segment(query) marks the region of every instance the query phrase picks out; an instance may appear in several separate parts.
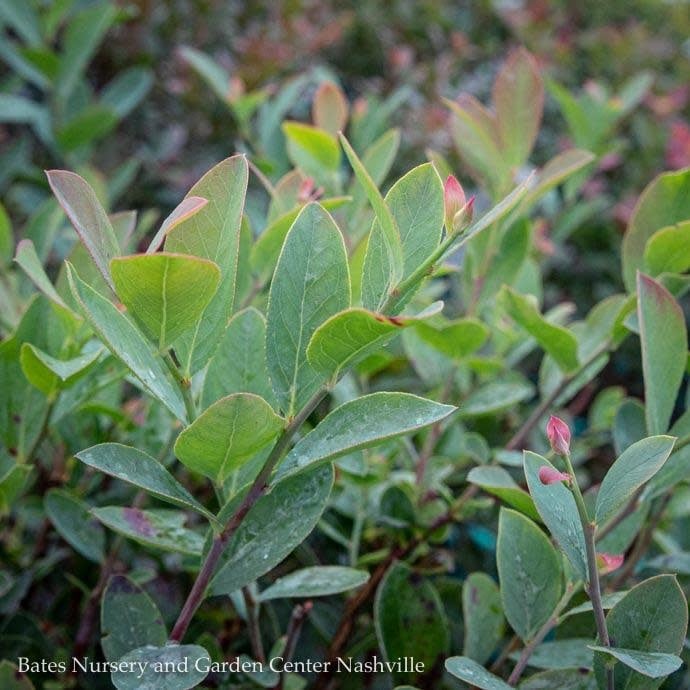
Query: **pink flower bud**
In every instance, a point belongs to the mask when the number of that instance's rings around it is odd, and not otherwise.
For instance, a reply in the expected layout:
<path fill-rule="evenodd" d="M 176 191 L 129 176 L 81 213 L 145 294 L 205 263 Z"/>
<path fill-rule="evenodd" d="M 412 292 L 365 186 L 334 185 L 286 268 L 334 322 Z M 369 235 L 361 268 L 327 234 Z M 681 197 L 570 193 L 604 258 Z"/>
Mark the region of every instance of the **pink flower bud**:
<path fill-rule="evenodd" d="M 550 418 L 546 428 L 546 432 L 552 449 L 557 455 L 568 455 L 570 451 L 570 443 L 571 435 L 569 427 L 564 421 L 557 417 L 552 415 Z"/>
<path fill-rule="evenodd" d="M 464 191 L 461 185 L 454 175 L 449 175 L 446 180 L 444 186 L 444 198 L 445 220 L 446 232 L 453 232 L 455 216 L 465 207 L 466 199 Z"/>
<path fill-rule="evenodd" d="M 538 476 L 541 483 L 545 485 L 549 485 L 561 482 L 568 482 L 572 479 L 570 474 L 561 472 L 549 466 L 542 466 L 538 472 Z"/>
<path fill-rule="evenodd" d="M 620 568 L 624 561 L 624 554 L 615 555 L 606 553 L 599 553 L 597 556 L 597 565 L 601 574 L 607 574 Z"/>
<path fill-rule="evenodd" d="M 473 195 L 461 209 L 457 212 L 453 218 L 453 229 L 456 233 L 462 230 L 472 221 L 473 215 L 473 210 L 476 197 Z"/>

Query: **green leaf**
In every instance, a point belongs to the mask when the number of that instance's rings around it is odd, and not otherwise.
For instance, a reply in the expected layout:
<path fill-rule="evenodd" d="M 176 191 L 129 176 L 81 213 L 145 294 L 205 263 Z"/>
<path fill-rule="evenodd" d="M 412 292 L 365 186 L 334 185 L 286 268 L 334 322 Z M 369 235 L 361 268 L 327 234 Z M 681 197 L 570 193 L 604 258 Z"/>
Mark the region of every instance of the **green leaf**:
<path fill-rule="evenodd" d="M 184 508 L 192 509 L 214 522 L 215 516 L 194 499 L 192 495 L 154 458 L 135 448 L 115 443 L 103 443 L 81 451 L 75 454 L 78 459 L 93 468 L 140 488 L 162 500 Z"/>
<path fill-rule="evenodd" d="M 539 520 L 539 514 L 530 495 L 517 485 L 509 473 L 503 468 L 492 466 L 473 467 L 467 475 L 467 481 L 481 487 L 488 493 L 496 496 L 504 502 L 534 520 Z"/>
<path fill-rule="evenodd" d="M 590 649 L 612 657 L 639 673 L 651 678 L 663 678 L 677 670 L 683 664 L 683 660 L 677 655 L 654 652 L 643 652 L 635 650 L 597 646 L 591 644 Z"/>
<path fill-rule="evenodd" d="M 114 286 L 109 269 L 110 261 L 121 253 L 115 233 L 106 213 L 92 188 L 81 176 L 68 171 L 52 170 L 45 172 L 52 190 L 107 284 L 114 290 Z"/>
<path fill-rule="evenodd" d="M 193 196 L 186 196 L 165 219 L 146 250 L 146 254 L 152 254 L 158 251 L 164 242 L 167 236 L 175 227 L 195 214 L 208 204 L 208 200 L 201 197 Z"/>
<path fill-rule="evenodd" d="M 597 497 L 595 515 L 595 520 L 600 526 L 616 515 L 619 510 L 627 503 L 637 490 L 641 487 L 659 471 L 669 457 L 676 439 L 669 436 L 651 436 L 635 443 L 625 450 L 608 471 L 601 484 Z"/>
<path fill-rule="evenodd" d="M 105 537 L 104 532 L 99 524 L 95 522 L 89 512 L 90 507 L 68 491 L 57 489 L 50 489 L 44 499 L 44 507 L 49 518 L 62 537 L 77 551 L 86 558 L 97 563 L 102 563 L 104 559 Z"/>
<path fill-rule="evenodd" d="M 179 435 L 175 444 L 175 453 L 179 460 L 190 469 L 205 475 L 220 485 L 227 477 L 278 436 L 284 425 L 284 420 L 276 414 L 265 400 L 257 395 L 246 393 L 238 393 L 220 399 L 203 412 L 198 418 Z"/>
<path fill-rule="evenodd" d="M 267 327 L 267 359 L 269 373 L 277 399 L 287 418 L 299 411 L 318 389 L 324 378 L 307 362 L 306 349 L 314 331 L 331 316 L 350 306 L 350 289 L 347 256 L 342 236 L 331 216 L 319 204 L 311 203 L 303 208 L 286 237 L 271 285 L 269 297 Z"/>
<path fill-rule="evenodd" d="M 131 113 L 143 100 L 153 85 L 155 76 L 151 70 L 143 67 L 131 67 L 120 72 L 105 86 L 100 95 L 101 103 L 114 111 L 118 119 L 122 119 Z"/>
<path fill-rule="evenodd" d="M 32 46 L 39 45 L 42 39 L 41 32 L 41 25 L 39 17 L 32 3 L 28 3 L 23 0 L 6 0 L 0 7 L 0 19 L 2 19 L 2 23 L 12 27 L 22 39 Z"/>
<path fill-rule="evenodd" d="M 274 482 L 299 472 L 312 465 L 334 459 L 358 449 L 365 448 L 395 437 L 412 432 L 443 420 L 455 410 L 453 406 L 440 404 L 411 394 L 401 393 L 376 392 L 345 403 L 331 412 L 316 428 L 299 441 L 278 468 Z"/>
<path fill-rule="evenodd" d="M 272 220 L 261 233 L 251 248 L 251 267 L 261 283 L 267 282 L 271 277 L 280 254 L 286 235 L 304 206 L 300 204 Z M 324 209 L 331 211 L 339 208 L 349 202 L 350 197 L 339 196 L 320 199 L 319 203 Z"/>
<path fill-rule="evenodd" d="M 619 455 L 631 445 L 645 437 L 646 424 L 645 419 L 645 407 L 639 400 L 632 398 L 628 398 L 619 406 L 614 420 L 613 433 L 614 446 L 616 454 Z"/>
<path fill-rule="evenodd" d="M 520 402 L 530 399 L 534 394 L 534 388 L 529 382 L 519 379 L 512 381 L 492 381 L 479 387 L 467 397 L 461 409 L 461 415 L 470 417 L 491 414 L 513 406 Z"/>
<path fill-rule="evenodd" d="M 336 83 L 329 81 L 324 81 L 319 86 L 314 97 L 312 108 L 313 120 L 317 126 L 335 136 L 339 131 L 343 131 L 347 123 L 349 109 L 347 100 L 342 90 Z"/>
<path fill-rule="evenodd" d="M 146 645 L 159 646 L 164 645 L 167 639 L 167 632 L 159 609 L 146 592 L 131 580 L 123 575 L 112 575 L 103 593 L 101 608 L 101 644 L 105 658 L 109 661 L 116 661 L 132 650 Z"/>
<path fill-rule="evenodd" d="M 394 682 L 416 682 L 425 673 L 430 673 L 434 667 L 441 664 L 448 651 L 450 641 L 449 626 L 440 597 L 430 581 L 418 575 L 406 564 L 398 562 L 390 568 L 378 587 L 374 604 L 374 621 L 379 645 L 385 659 L 390 662 L 407 656 L 414 658 L 415 662 L 423 664 L 424 672 L 393 673 Z"/>
<path fill-rule="evenodd" d="M 624 237 L 622 247 L 622 263 L 624 283 L 629 292 L 634 292 L 636 285 L 636 272 L 644 268 L 644 254 L 647 243 L 658 230 L 690 219 L 690 196 L 687 191 L 690 180 L 690 169 L 665 173 L 658 176 L 647 186 L 638 200 Z"/>
<path fill-rule="evenodd" d="M 564 669 L 568 668 L 591 669 L 593 664 L 593 656 L 590 646 L 592 642 L 591 638 L 575 638 L 551 640 L 537 645 L 529 659 L 529 666 L 544 669 Z M 516 652 L 510 655 L 511 659 L 517 661 L 521 652 Z"/>
<path fill-rule="evenodd" d="M 252 393 L 265 399 L 271 404 L 274 400 L 274 394 L 269 380 L 266 362 L 266 321 L 262 314 L 253 308 L 249 308 L 233 316 L 208 367 L 204 383 L 202 398 L 203 407 L 207 407 L 221 398 L 236 393 Z"/>
<path fill-rule="evenodd" d="M 667 431 L 676 400 L 684 375 L 687 361 L 688 341 L 683 310 L 670 293 L 659 283 L 639 272 L 637 285 L 638 293 L 638 312 L 644 381 L 645 385 L 645 408 L 647 424 L 647 433 L 652 434 L 661 434 Z"/>
<path fill-rule="evenodd" d="M 462 597 L 462 606 L 464 626 L 464 635 L 463 654 L 480 664 L 487 662 L 502 639 L 504 634 L 505 623 L 500 596 L 499 588 L 492 578 L 483 572 L 476 572 L 469 575 L 463 584 Z"/>
<path fill-rule="evenodd" d="M 165 646 L 144 646 L 127 653 L 120 660 L 120 668 L 125 670 L 116 670 L 111 673 L 111 679 L 117 690 L 188 690 L 197 686 L 207 675 L 212 660 L 204 648 L 196 645 L 184 645 L 170 644 Z"/>
<path fill-rule="evenodd" d="M 205 53 L 188 46 L 182 46 L 179 50 L 180 55 L 205 82 L 212 90 L 223 102 L 227 102 L 230 94 L 230 76 L 221 66 Z"/>
<path fill-rule="evenodd" d="M 69 388 L 90 371 L 100 358 L 104 349 L 98 348 L 69 360 L 60 360 L 52 357 L 29 343 L 24 343 L 21 348 L 20 361 L 24 374 L 33 385 L 48 396 L 53 396 L 57 390 Z"/>
<path fill-rule="evenodd" d="M 320 181 L 324 181 L 324 176 L 339 169 L 341 155 L 337 140 L 332 134 L 317 127 L 299 122 L 284 122 L 281 127 L 287 141 L 287 152 L 293 164 L 307 175 L 311 176 Z"/>
<path fill-rule="evenodd" d="M 320 467 L 280 483 L 256 502 L 229 542 L 221 558 L 221 564 L 210 584 L 210 594 L 229 594 L 252 582 L 279 564 L 311 533 L 327 505 L 334 479 L 333 467 Z M 221 518 L 234 512 L 242 493 L 221 513 Z"/>
<path fill-rule="evenodd" d="M 0 266 L 6 267 L 12 259 L 12 254 L 14 246 L 14 239 L 12 225 L 4 206 L 0 202 Z M 19 254 L 19 249 L 22 241 L 17 246 L 17 254 Z"/>
<path fill-rule="evenodd" d="M 593 673 L 584 674 L 581 669 L 561 669 L 557 670 L 551 670 L 533 675 L 519 684 L 519 690 L 554 690 L 556 687 L 559 690 L 597 690 L 597 684 Z"/>
<path fill-rule="evenodd" d="M 278 579 L 270 586 L 259 594 L 258 601 L 265 601 L 280 598 L 308 598 L 320 596 L 329 596 L 360 587 L 369 580 L 369 574 L 365 571 L 339 566 L 313 566 L 296 571 Z"/>
<path fill-rule="evenodd" d="M 112 131 L 118 121 L 116 113 L 109 107 L 99 104 L 91 104 L 82 110 L 56 132 L 56 139 L 62 153 L 71 153 L 102 138 Z"/>
<path fill-rule="evenodd" d="M 492 198 L 500 196 L 509 183 L 509 169 L 500 150 L 500 137 L 495 116 L 483 106 L 472 96 L 463 93 L 454 101 L 444 99 L 444 103 L 451 111 L 451 130 L 454 142 L 465 164 L 474 176 L 484 183 L 489 188 Z"/>
<path fill-rule="evenodd" d="M 607 617 L 607 627 L 611 638 L 618 649 L 649 653 L 680 654 L 683 648 L 688 624 L 688 611 L 686 599 L 674 576 L 661 575 L 644 581 L 632 589 L 612 608 Z M 618 665 L 615 670 L 616 690 L 656 690 L 662 683 L 662 679 L 652 679 L 629 668 Z M 594 662 L 598 683 L 603 687 L 605 659 L 597 651 Z"/>
<path fill-rule="evenodd" d="M 416 326 L 416 331 L 421 338 L 441 353 L 453 359 L 461 359 L 470 355 L 478 350 L 486 341 L 489 335 L 489 330 L 481 321 L 471 318 L 464 318 L 444 323 L 440 326 L 427 324 L 420 324 Z"/>
<path fill-rule="evenodd" d="M 0 686 L 5 690 L 34 690 L 34 686 L 27 676 L 23 673 L 21 673 L 16 665 L 5 659 L 0 662 Z"/>
<path fill-rule="evenodd" d="M 548 485 L 542 484 L 538 477 L 539 469 L 545 466 L 553 468 L 552 464 L 541 456 L 525 450 L 524 457 L 524 470 L 530 494 L 543 521 L 549 531 L 568 558 L 575 571 L 583 581 L 588 582 L 587 556 L 584 535 L 575 500 L 571 491 L 561 482 Z"/>
<path fill-rule="evenodd" d="M 534 185 L 526 194 L 523 208 L 528 208 L 552 189 L 595 160 L 595 156 L 591 152 L 580 149 L 568 149 L 550 159 L 539 172 Z"/>
<path fill-rule="evenodd" d="M 402 279 L 408 277 L 437 247 L 441 239 L 444 214 L 443 185 L 433 165 L 429 163 L 415 167 L 395 183 L 386 195 L 384 204 L 391 214 L 399 233 L 403 259 Z M 362 276 L 362 287 L 363 303 L 365 307 L 377 310 L 381 309 L 389 294 L 396 284 L 387 251 L 387 236 L 381 229 L 381 221 L 378 215 L 370 233 Z"/>
<path fill-rule="evenodd" d="M 118 10 L 114 4 L 109 2 L 99 2 L 90 5 L 73 16 L 67 25 L 62 44 L 62 52 L 54 86 L 57 97 L 62 103 L 67 102 L 77 86 L 89 62 L 96 51 L 104 36 L 116 18 Z"/>
<path fill-rule="evenodd" d="M 373 180 L 344 135 L 340 134 L 339 138 L 344 151 L 360 185 L 364 190 L 375 214 L 379 229 L 382 234 L 382 245 L 385 249 L 389 274 L 388 285 L 393 286 L 399 282 L 403 275 L 403 255 L 401 234 L 394 217 Z M 364 306 L 376 309 L 380 306 L 365 302 Z"/>
<path fill-rule="evenodd" d="M 30 239 L 23 239 L 17 245 L 16 254 L 14 260 L 24 271 L 37 288 L 51 300 L 63 308 L 67 308 L 67 306 L 57 292 L 52 283 L 46 274 L 41 261 L 37 254 L 34 244 Z"/>
<path fill-rule="evenodd" d="M 560 558 L 546 536 L 531 520 L 512 510 L 502 508 L 499 515 L 497 554 L 497 564 L 503 608 L 509 624 L 524 641 L 530 640 L 553 613 L 562 593 L 562 571 Z"/>
<path fill-rule="evenodd" d="M 152 346 L 134 324 L 111 303 L 81 280 L 72 266 L 68 262 L 66 266 L 70 288 L 83 313 L 98 336 L 117 358 L 121 360 L 136 376 L 148 392 L 161 402 L 181 421 L 187 421 L 184 403 L 178 388 L 174 385 L 161 361 L 154 352 Z"/>
<path fill-rule="evenodd" d="M 110 268 L 117 294 L 132 315 L 157 345 L 160 351 L 164 351 L 176 340 L 197 326 L 205 309 L 215 294 L 220 280 L 220 272 L 217 265 L 211 261 L 191 256 L 162 253 L 142 254 L 118 258 L 111 261 Z"/>
<path fill-rule="evenodd" d="M 455 656 L 447 659 L 445 663 L 446 671 L 457 678 L 480 690 L 510 690 L 512 686 L 510 686 L 501 679 L 488 671 L 482 666 L 472 659 L 464 656 Z"/>
<path fill-rule="evenodd" d="M 673 226 L 661 229 L 654 233 L 646 243 L 644 254 L 644 269 L 654 277 L 666 272 L 675 273 L 684 273 L 690 266 L 690 222 L 682 222 Z"/>
<path fill-rule="evenodd" d="M 511 53 L 498 74 L 493 87 L 493 100 L 496 111 L 496 122 L 502 151 L 511 166 L 520 166 L 527 160 L 535 142 L 541 121 L 544 99 L 544 88 L 539 68 L 533 56 L 522 47 Z"/>
<path fill-rule="evenodd" d="M 398 150 L 400 142 L 400 129 L 393 128 L 387 131 L 366 149 L 362 157 L 362 164 L 369 174 L 371 179 L 377 187 L 382 184 L 392 165 Z M 351 182 L 349 193 L 352 198 L 351 210 L 354 218 L 360 212 L 366 203 L 367 196 L 363 187 L 355 179 Z"/>
<path fill-rule="evenodd" d="M 195 556 L 201 556 L 204 540 L 200 534 L 184 527 L 187 517 L 186 513 L 176 510 L 162 509 L 142 510 L 138 508 L 115 506 L 109 506 L 98 508 L 94 508 L 90 511 L 101 523 L 113 530 L 144 545 L 167 551 Z"/>
<path fill-rule="evenodd" d="M 316 329 L 308 345 L 306 355 L 311 366 L 328 380 L 336 380 L 343 371 L 355 362 L 359 361 L 384 345 L 401 330 L 417 323 L 439 312 L 443 306 L 443 302 L 436 302 L 423 312 L 414 316 L 390 317 L 359 308 L 350 308 L 333 316 Z"/>
<path fill-rule="evenodd" d="M 215 262 L 220 269 L 221 279 L 218 289 L 205 311 L 195 330 L 176 343 L 175 350 L 187 374 L 193 374 L 205 365 L 215 349 L 235 308 L 235 295 L 241 224 L 248 181 L 248 162 L 242 154 L 225 159 L 208 172 L 188 191 L 187 198 L 198 197 L 209 200 L 207 204 L 168 230 L 165 243 L 166 251 L 197 256 Z"/>
<path fill-rule="evenodd" d="M 527 296 L 520 294 L 506 285 L 501 294 L 502 302 L 510 316 L 535 339 L 538 343 L 557 363 L 564 372 L 570 372 L 578 367 L 578 358 L 577 354 L 578 346 L 577 340 L 574 334 L 565 328 L 552 324 L 540 314 L 534 301 Z"/>

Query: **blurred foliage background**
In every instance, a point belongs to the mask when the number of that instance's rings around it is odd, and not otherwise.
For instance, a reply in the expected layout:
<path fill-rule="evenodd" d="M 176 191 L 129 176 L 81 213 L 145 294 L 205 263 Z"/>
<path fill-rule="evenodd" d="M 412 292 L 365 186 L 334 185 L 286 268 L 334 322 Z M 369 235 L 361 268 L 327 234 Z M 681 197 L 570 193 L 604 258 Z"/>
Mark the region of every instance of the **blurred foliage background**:
<path fill-rule="evenodd" d="M 234 151 L 247 151 L 266 174 L 276 180 L 286 159 L 278 122 L 282 118 L 309 120 L 310 103 L 321 78 L 338 81 L 364 122 L 378 120 L 361 136 L 365 146 L 387 125 L 401 128 L 401 146 L 389 179 L 425 160 L 431 150 L 443 157 L 470 191 L 474 186 L 453 147 L 448 110 L 441 101 L 466 91 L 486 103 L 498 65 L 513 45 L 523 45 L 536 55 L 549 81 L 544 119 L 532 160 L 540 165 L 571 144 L 598 154 L 598 170 L 583 187 L 584 200 L 560 227 L 541 226 L 542 248 L 550 256 L 545 266 L 546 305 L 569 299 L 582 312 L 621 287 L 618 274 L 620 237 L 640 191 L 658 171 L 690 166 L 690 3 L 681 0 L 613 2 L 546 0 L 339 2 L 320 0 L 228 2 L 224 0 L 140 0 L 119 3 L 83 0 L 4 0 L 0 5 L 0 189 L 0 199 L 17 229 L 43 207 L 43 220 L 54 212 L 43 170 L 58 167 L 78 170 L 92 182 L 99 180 L 110 211 L 153 208 L 165 216 L 202 172 Z M 56 270 L 62 258 L 58 241 L 48 262 Z M 142 234 L 156 217 L 139 215 Z M 620 376 L 631 377 L 622 357 Z"/>

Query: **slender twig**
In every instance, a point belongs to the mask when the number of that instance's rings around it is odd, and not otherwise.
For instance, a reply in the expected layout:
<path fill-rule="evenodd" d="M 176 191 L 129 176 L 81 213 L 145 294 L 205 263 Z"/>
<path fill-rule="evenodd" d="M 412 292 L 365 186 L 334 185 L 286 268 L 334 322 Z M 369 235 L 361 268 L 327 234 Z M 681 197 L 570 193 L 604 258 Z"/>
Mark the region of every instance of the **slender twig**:
<path fill-rule="evenodd" d="M 456 513 L 468 498 L 465 491 L 449 510 L 438 518 L 419 535 L 410 541 L 405 547 L 399 546 L 391 548 L 386 558 L 378 565 L 365 585 L 348 601 L 335 633 L 328 648 L 326 658 L 329 662 L 316 680 L 312 690 L 325 690 L 328 686 L 335 667 L 334 661 L 341 655 L 353 630 L 357 614 L 362 607 L 373 597 L 380 582 L 394 562 L 404 559 L 411 555 L 420 544 L 434 532 L 452 522 L 456 519 Z"/>
<path fill-rule="evenodd" d="M 591 601 L 600 645 L 607 647 L 611 647 L 606 622 L 606 617 L 601 597 L 601 591 L 596 554 L 596 523 L 590 519 L 581 491 L 577 483 L 574 470 L 569 453 L 565 453 L 563 457 L 568 471 L 571 477 L 570 486 L 577 508 L 583 530 L 586 549 L 588 574 L 587 593 Z M 606 667 L 607 690 L 614 690 L 615 685 L 614 674 L 614 668 Z"/>
<path fill-rule="evenodd" d="M 503 665 L 508 659 L 510 655 L 520 644 L 520 639 L 518 635 L 514 634 L 505 645 L 499 655 L 489 669 L 490 672 L 495 674 L 500 671 Z"/>
<path fill-rule="evenodd" d="M 296 650 L 298 640 L 306 617 L 313 607 L 312 601 L 308 601 L 303 604 L 299 604 L 293 609 L 286 633 L 286 639 L 284 651 L 282 653 L 284 665 L 292 659 Z M 286 678 L 286 672 L 281 672 L 279 681 L 275 688 L 277 690 L 283 690 Z"/>
<path fill-rule="evenodd" d="M 286 427 L 278 439 L 260 472 L 252 484 L 243 500 L 222 531 L 215 536 L 192 588 L 173 628 L 170 639 L 177 642 L 181 641 L 195 613 L 203 599 L 208 585 L 227 543 L 237 530 L 248 513 L 265 492 L 272 472 L 287 450 L 294 434 L 327 394 L 328 390 L 324 388 L 319 390 Z"/>
<path fill-rule="evenodd" d="M 265 665 L 266 660 L 260 628 L 259 619 L 259 612 L 258 605 L 248 587 L 246 586 L 241 589 L 245 605 L 250 642 L 255 659 Z"/>
<path fill-rule="evenodd" d="M 568 583 L 566 590 L 554 609 L 553 613 L 534 636 L 523 649 L 517 662 L 507 681 L 509 685 L 514 686 L 520 678 L 537 646 L 541 643 L 549 632 L 558 624 L 560 614 L 568 604 L 572 598 L 577 588 L 572 583 Z"/>
<path fill-rule="evenodd" d="M 564 377 L 561 381 L 554 389 L 533 411 L 524 423 L 509 441 L 506 446 L 506 449 L 511 450 L 519 449 L 524 443 L 526 439 L 534 428 L 551 408 L 555 402 L 565 390 L 570 383 L 609 349 L 610 343 L 607 341 L 598 348 L 572 373 Z"/>

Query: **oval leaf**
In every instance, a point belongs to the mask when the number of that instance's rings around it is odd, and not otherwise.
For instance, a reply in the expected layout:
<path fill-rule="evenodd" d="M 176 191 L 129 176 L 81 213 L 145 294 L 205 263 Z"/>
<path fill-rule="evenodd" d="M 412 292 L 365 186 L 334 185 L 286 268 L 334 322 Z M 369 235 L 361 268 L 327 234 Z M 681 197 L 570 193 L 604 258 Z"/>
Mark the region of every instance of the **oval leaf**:
<path fill-rule="evenodd" d="M 573 494 L 562 482 L 546 485 L 541 482 L 538 475 L 540 468 L 545 466 L 555 469 L 545 458 L 527 450 L 524 454 L 524 470 L 529 490 L 539 514 L 549 531 L 568 558 L 575 571 L 583 581 L 588 582 L 587 556 L 583 530 Z"/>
<path fill-rule="evenodd" d="M 309 203 L 300 213 L 286 237 L 270 288 L 267 323 L 267 357 L 269 373 L 277 398 L 286 417 L 290 417 L 304 405 L 318 389 L 324 378 L 307 362 L 306 349 L 314 331 L 331 316 L 350 306 L 350 285 L 346 251 L 341 233 L 330 215 L 317 203 Z"/>
<path fill-rule="evenodd" d="M 497 559 L 501 596 L 506 617 L 511 626 L 523 640 L 530 640 L 552 614 L 562 594 L 562 579 L 561 560 L 546 536 L 531 520 L 512 510 L 502 508 L 499 517 Z"/>
<path fill-rule="evenodd" d="M 420 429 L 442 420 L 454 411 L 456 407 L 440 404 L 411 394 L 378 392 L 345 403 L 331 412 L 316 428 L 299 441 L 278 468 L 275 481 L 279 481 L 314 464 L 334 459 L 349 452 L 374 445 L 386 440 Z"/>
<path fill-rule="evenodd" d="M 203 406 L 207 407 L 221 398 L 236 393 L 252 393 L 261 397 L 272 404 L 275 398 L 268 375 L 266 360 L 266 321 L 262 314 L 254 308 L 249 308 L 233 316 L 209 364 L 205 378 L 202 399 Z"/>
<path fill-rule="evenodd" d="M 139 647 L 150 645 L 157 646 L 164 645 L 167 639 L 167 632 L 159 609 L 146 592 L 131 580 L 123 575 L 114 575 L 109 580 L 103 595 L 101 605 L 101 644 L 106 660 L 117 661 L 128 652 Z"/>
<path fill-rule="evenodd" d="M 277 580 L 269 587 L 260 593 L 258 600 L 263 601 L 280 598 L 308 598 L 320 596 L 327 596 L 347 591 L 359 587 L 368 581 L 369 576 L 367 572 L 348 567 L 334 566 L 315 566 L 296 571 Z"/>
<path fill-rule="evenodd" d="M 131 651 L 121 658 L 120 663 L 121 668 L 130 670 L 119 670 L 112 672 L 111 679 L 117 690 L 188 690 L 197 686 L 207 676 L 211 661 L 208 651 L 198 645 L 170 645 L 161 647 L 145 646 Z"/>
<path fill-rule="evenodd" d="M 688 611 L 686 599 L 674 576 L 662 575 L 646 580 L 632 589 L 612 608 L 607 617 L 607 626 L 610 636 L 617 648 L 645 653 L 680 654 L 683 647 L 688 625 Z M 616 687 L 628 690 L 656 690 L 662 683 L 662 679 L 652 679 L 628 667 L 617 665 L 615 671 Z M 594 662 L 595 672 L 600 685 L 604 686 L 604 665 L 607 660 L 597 651 Z"/>
<path fill-rule="evenodd" d="M 180 461 L 192 470 L 207 476 L 217 483 L 222 483 L 229 474 L 240 467 L 256 453 L 273 440 L 283 428 L 284 420 L 275 413 L 267 402 L 258 396 L 246 393 L 239 393 L 222 398 L 212 405 L 179 435 L 175 444 L 175 452 Z"/>
<path fill-rule="evenodd" d="M 115 233 L 106 213 L 92 188 L 81 176 L 68 171 L 52 170 L 46 172 L 49 184 L 52 190 L 107 284 L 114 290 L 114 286 L 109 269 L 110 261 L 121 253 Z"/>
<path fill-rule="evenodd" d="M 166 251 L 197 256 L 214 262 L 220 268 L 221 278 L 217 291 L 204 311 L 204 315 L 193 331 L 176 342 L 176 352 L 187 374 L 195 373 L 207 363 L 225 329 L 234 309 L 237 268 L 239 252 L 241 223 L 248 181 L 248 164 L 244 155 L 237 155 L 220 162 L 202 177 L 189 191 L 186 198 L 197 197 L 207 199 L 209 203 L 190 216 L 184 218 L 168 231 L 165 242 Z"/>
<path fill-rule="evenodd" d="M 645 408 L 647 424 L 647 433 L 652 434 L 661 434 L 667 431 L 678 393 L 683 380 L 687 361 L 688 339 L 683 310 L 666 288 L 652 279 L 640 273 L 637 278 L 638 302 L 638 313 L 645 392 Z"/>
<path fill-rule="evenodd" d="M 467 657 L 459 656 L 455 656 L 446 660 L 445 667 L 450 674 L 476 688 L 483 690 L 512 690 L 512 686 L 510 686 L 498 677 L 488 671 L 474 660 Z"/>
<path fill-rule="evenodd" d="M 143 510 L 136 508 L 113 506 L 94 508 L 90 511 L 98 520 L 111 529 L 142 544 L 163 550 L 195 556 L 201 555 L 204 541 L 201 535 L 183 527 L 188 517 L 184 512 L 165 509 Z"/>
<path fill-rule="evenodd" d="M 154 353 L 150 344 L 134 324 L 111 303 L 81 280 L 72 266 L 67 262 L 68 279 L 72 293 L 93 329 L 114 355 L 124 363 L 142 383 L 146 390 L 161 402 L 181 421 L 186 422 L 187 417 L 183 400 L 179 391 L 170 378 L 161 361 Z"/>
<path fill-rule="evenodd" d="M 147 454 L 135 448 L 115 443 L 103 443 L 76 453 L 75 457 L 86 464 L 100 471 L 134 485 L 165 501 L 184 508 L 191 508 L 214 522 L 215 516 L 196 501 L 193 497 L 165 468 L 161 463 Z"/>
<path fill-rule="evenodd" d="M 72 547 L 86 558 L 97 563 L 102 563 L 104 559 L 105 535 L 102 529 L 89 513 L 90 507 L 82 501 L 68 492 L 60 489 L 50 489 L 44 499 L 44 506 L 47 514 L 53 524 L 60 534 Z"/>
<path fill-rule="evenodd" d="M 210 584 L 210 593 L 215 594 L 229 594 L 252 582 L 270 570 L 287 557 L 312 531 L 326 507 L 334 479 L 332 467 L 321 467 L 282 482 L 257 501 L 228 544 L 221 558 L 221 564 Z M 224 512 L 230 512 L 227 506 Z"/>
<path fill-rule="evenodd" d="M 142 254 L 117 258 L 111 261 L 110 267 L 117 294 L 132 315 L 158 346 L 160 351 L 164 351 L 177 339 L 195 327 L 216 291 L 220 278 L 220 272 L 217 265 L 210 261 L 191 256 L 166 253 Z"/>
<path fill-rule="evenodd" d="M 669 436 L 653 436 L 641 440 L 628 447 L 609 469 L 600 487 L 597 497 L 595 515 L 595 520 L 600 526 L 610 519 L 623 507 L 633 494 L 659 471 L 669 457 L 676 439 Z"/>
<path fill-rule="evenodd" d="M 463 654 L 480 664 L 484 664 L 491 656 L 504 635 L 505 623 L 499 589 L 497 585 L 491 577 L 484 573 L 476 572 L 468 576 L 463 585 L 462 596 L 462 604 L 464 628 L 464 637 Z"/>
<path fill-rule="evenodd" d="M 425 673 L 432 673 L 434 667 L 441 664 L 448 651 L 450 640 L 449 626 L 440 597 L 430 581 L 413 572 L 407 564 L 397 563 L 390 568 L 378 587 L 374 604 L 374 619 L 378 641 L 385 659 L 391 661 L 406 657 L 413 657 L 415 662 L 423 664 L 422 674 L 414 672 L 405 673 L 393 672 L 394 681 L 414 683 Z"/>

